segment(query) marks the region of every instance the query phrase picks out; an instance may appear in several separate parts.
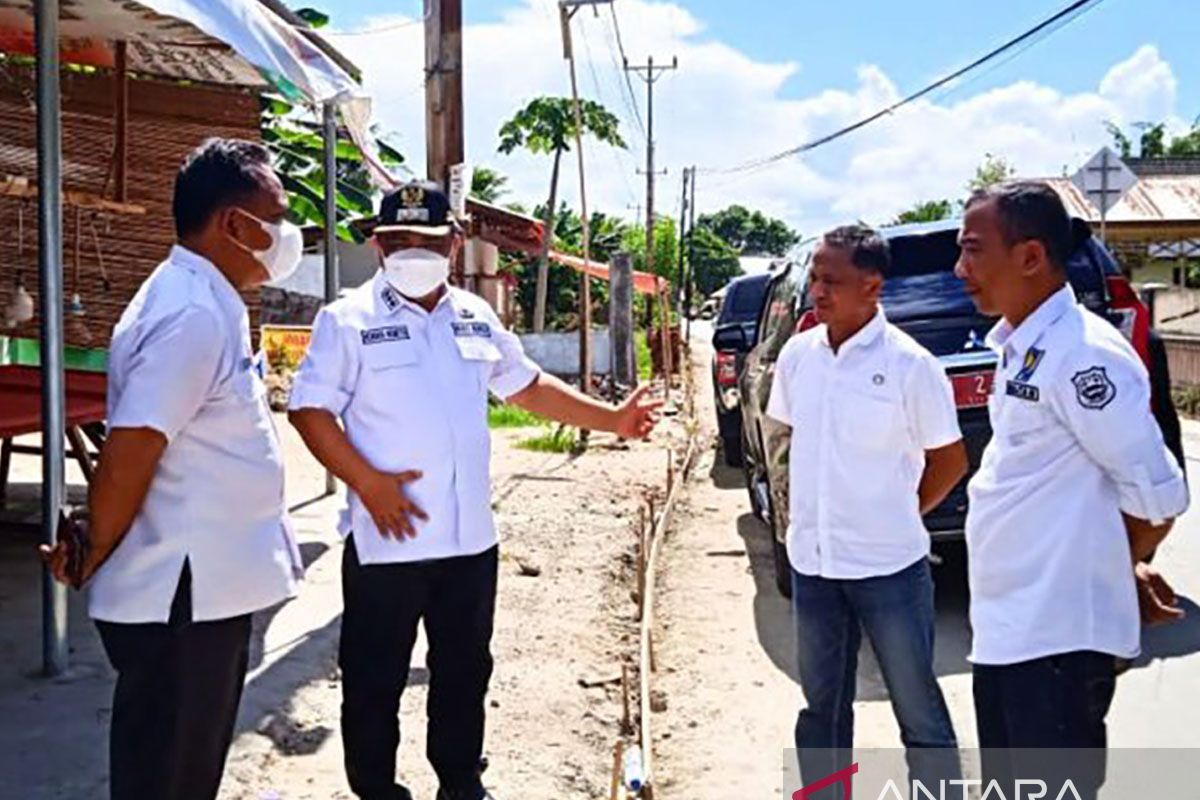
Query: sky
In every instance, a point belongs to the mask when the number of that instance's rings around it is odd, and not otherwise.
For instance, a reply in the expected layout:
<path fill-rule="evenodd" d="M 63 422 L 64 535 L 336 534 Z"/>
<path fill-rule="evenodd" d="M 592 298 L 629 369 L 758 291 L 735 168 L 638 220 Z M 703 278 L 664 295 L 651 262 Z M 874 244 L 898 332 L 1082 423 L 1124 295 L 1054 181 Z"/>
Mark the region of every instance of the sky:
<path fill-rule="evenodd" d="M 1104 0 L 1042 41 L 835 144 L 759 171 L 726 175 L 722 169 L 817 138 L 869 114 L 970 61 L 1064 7 L 1067 0 L 912 0 L 903 4 L 890 0 L 614 0 L 626 51 L 632 62 L 679 60 L 679 69 L 658 81 L 654 100 L 658 167 L 668 173 L 657 181 L 658 212 L 679 215 L 682 167 L 698 164 L 697 206 L 702 214 L 737 202 L 780 217 L 806 235 L 855 218 L 881 224 L 922 200 L 962 197 L 965 185 L 987 153 L 1005 158 L 1027 177 L 1071 173 L 1108 141 L 1105 121 L 1129 127 L 1140 121 L 1166 121 L 1172 130 L 1185 130 L 1200 113 L 1200 4 L 1189 0 Z M 471 166 L 487 165 L 510 177 L 508 200 L 533 205 L 547 196 L 551 161 L 546 156 L 497 154 L 498 129 L 522 106 L 537 95 L 570 95 L 555 0 L 465 0 L 464 62 L 467 153 Z M 378 121 L 419 172 L 424 164 L 421 0 L 322 0 L 316 4 L 334 18 L 330 39 L 363 70 Z M 645 141 L 632 106 L 645 116 L 645 89 L 634 76 L 631 94 L 618 67 L 612 18 L 604 9 L 598 17 L 584 9 L 574 23 L 581 95 L 601 102 L 620 117 L 628 151 L 585 141 L 590 208 L 632 219 L 645 199 Z M 565 200 L 576 203 L 578 185 L 573 156 L 560 189 Z"/>

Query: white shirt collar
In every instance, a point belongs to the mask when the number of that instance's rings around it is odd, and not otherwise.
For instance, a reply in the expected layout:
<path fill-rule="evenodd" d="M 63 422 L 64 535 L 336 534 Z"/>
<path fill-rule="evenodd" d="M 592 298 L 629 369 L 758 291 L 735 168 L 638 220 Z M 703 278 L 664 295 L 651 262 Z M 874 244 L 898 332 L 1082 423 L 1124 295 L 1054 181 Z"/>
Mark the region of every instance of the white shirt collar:
<path fill-rule="evenodd" d="M 182 245 L 177 244 L 172 247 L 168 260 L 172 263 L 206 278 L 217 292 L 220 300 L 233 304 L 237 307 L 244 307 L 245 303 L 238 291 L 224 274 L 209 259 Z"/>
<path fill-rule="evenodd" d="M 1003 356 L 1007 353 L 1020 354 L 1037 342 L 1041 335 L 1077 303 L 1073 288 L 1067 284 L 1044 300 L 1021 324 L 1014 328 L 1007 320 L 1003 319 L 995 325 L 985 338 L 987 346 Z"/>
<path fill-rule="evenodd" d="M 868 347 L 876 341 L 883 333 L 886 328 L 887 320 L 882 308 L 878 307 L 875 314 L 869 322 L 844 342 L 838 349 L 839 355 L 851 349 Z M 828 349 L 833 350 L 832 345 L 829 340 L 829 333 L 828 326 L 825 326 L 820 340 Z"/>
<path fill-rule="evenodd" d="M 384 315 L 397 313 L 402 310 L 407 310 L 423 317 L 431 316 L 447 305 L 454 306 L 452 289 L 448 286 L 445 292 L 431 313 L 417 303 L 404 296 L 388 283 L 381 268 L 376 274 L 373 280 L 373 293 L 375 297 L 377 310 Z"/>

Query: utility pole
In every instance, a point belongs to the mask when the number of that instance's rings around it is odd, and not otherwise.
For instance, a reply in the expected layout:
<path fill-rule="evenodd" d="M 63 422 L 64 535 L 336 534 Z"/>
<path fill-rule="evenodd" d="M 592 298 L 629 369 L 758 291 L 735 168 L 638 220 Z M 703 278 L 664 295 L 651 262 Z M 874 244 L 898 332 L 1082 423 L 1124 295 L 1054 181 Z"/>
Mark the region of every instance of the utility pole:
<path fill-rule="evenodd" d="M 463 114 L 462 35 L 462 0 L 426 0 L 425 42 L 426 52 L 426 108 L 427 176 L 449 192 L 449 171 L 452 166 L 464 163 L 465 151 Z"/>
<path fill-rule="evenodd" d="M 681 312 L 686 315 L 688 308 L 684 305 L 685 269 L 685 257 L 683 244 L 688 216 L 689 202 L 688 189 L 691 176 L 691 170 L 685 167 L 683 171 L 683 185 L 679 228 L 677 237 L 678 247 L 678 280 L 675 297 Z"/>
<path fill-rule="evenodd" d="M 687 239 L 688 252 L 685 303 L 688 309 L 692 308 L 695 279 L 694 274 L 694 240 L 696 205 L 695 197 L 697 168 L 693 165 L 691 169 L 691 190 L 689 206 L 689 221 Z M 689 315 L 686 322 L 686 338 L 690 344 L 690 324 L 691 320 Z"/>
<path fill-rule="evenodd" d="M 613 0 L 560 0 L 560 18 L 562 30 L 564 57 L 569 62 L 575 125 L 575 140 L 579 175 L 584 265 L 580 280 L 580 390 L 585 394 L 589 394 L 591 389 L 592 364 L 590 330 L 591 326 L 590 255 L 590 220 L 587 202 L 585 162 L 583 147 L 583 122 L 578 87 L 576 64 L 571 27 L 571 21 L 581 7 L 607 4 Z M 581 431 L 582 442 L 587 443 L 587 431 Z"/>
<path fill-rule="evenodd" d="M 678 69 L 678 58 L 673 58 L 670 66 L 655 66 L 653 57 L 649 56 L 646 66 L 630 66 L 627 61 L 624 66 L 625 70 L 637 74 L 647 85 L 647 164 L 645 172 L 647 181 L 646 220 L 646 272 L 654 272 L 654 228 L 655 214 L 654 210 L 655 192 L 655 152 L 653 104 L 654 86 L 664 73 Z"/>

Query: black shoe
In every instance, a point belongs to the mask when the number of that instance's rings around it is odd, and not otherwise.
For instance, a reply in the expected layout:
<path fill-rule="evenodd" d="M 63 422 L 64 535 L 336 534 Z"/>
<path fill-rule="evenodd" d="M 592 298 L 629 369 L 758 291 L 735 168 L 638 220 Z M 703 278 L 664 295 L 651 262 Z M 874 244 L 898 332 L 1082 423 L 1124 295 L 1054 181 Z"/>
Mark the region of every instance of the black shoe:
<path fill-rule="evenodd" d="M 473 793 L 469 794 L 452 794 L 443 789 L 439 788 L 436 800 L 497 800 L 490 790 L 485 789 L 481 789 L 482 793 L 477 795 Z"/>

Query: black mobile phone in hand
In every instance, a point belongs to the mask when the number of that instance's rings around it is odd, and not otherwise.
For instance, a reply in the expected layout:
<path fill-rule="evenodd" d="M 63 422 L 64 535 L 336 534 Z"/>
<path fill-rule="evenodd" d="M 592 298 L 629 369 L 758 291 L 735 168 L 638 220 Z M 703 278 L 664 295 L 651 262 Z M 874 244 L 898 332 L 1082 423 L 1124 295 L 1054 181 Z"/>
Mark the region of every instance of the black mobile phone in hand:
<path fill-rule="evenodd" d="M 67 556 L 66 565 L 66 574 L 73 588 L 80 589 L 83 583 L 85 565 L 90 555 L 91 545 L 87 529 L 87 516 L 79 512 L 68 513 L 64 510 L 60 514 L 58 528 L 58 539 L 65 543 Z"/>

